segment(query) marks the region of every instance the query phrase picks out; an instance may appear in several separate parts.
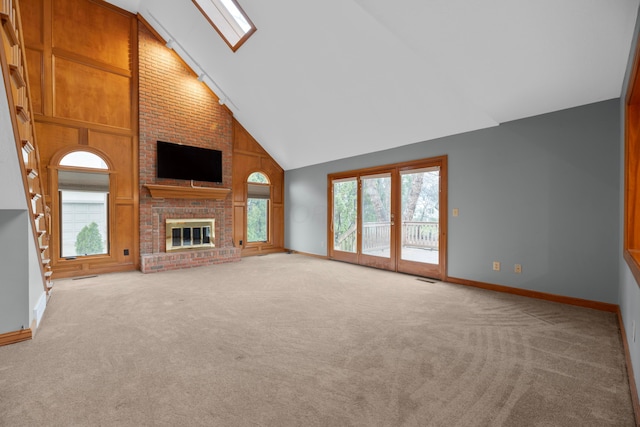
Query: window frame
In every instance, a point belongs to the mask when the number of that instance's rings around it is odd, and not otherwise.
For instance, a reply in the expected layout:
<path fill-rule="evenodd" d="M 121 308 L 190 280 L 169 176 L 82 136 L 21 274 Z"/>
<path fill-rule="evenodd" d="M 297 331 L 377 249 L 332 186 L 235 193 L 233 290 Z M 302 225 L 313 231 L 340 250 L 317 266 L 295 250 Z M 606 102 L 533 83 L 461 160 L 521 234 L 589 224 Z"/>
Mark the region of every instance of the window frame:
<path fill-rule="evenodd" d="M 226 0 L 233 3 L 239 12 L 250 27 L 243 35 L 238 34 L 239 25 L 237 21 L 233 18 L 232 13 L 220 0 L 192 0 L 193 3 L 230 48 L 234 53 L 257 31 L 256 27 L 236 0 Z M 220 16 L 210 16 L 201 3 L 208 1 L 220 12 Z M 222 25 L 232 28 L 233 32 L 240 37 L 235 43 L 231 41 L 222 29 Z"/>
<path fill-rule="evenodd" d="M 109 157 L 104 153 L 91 147 L 84 146 L 60 151 L 52 156 L 49 168 L 51 202 L 52 236 L 57 236 L 49 241 L 52 247 L 51 256 L 57 265 L 74 265 L 78 263 L 86 263 L 88 259 L 96 260 L 101 259 L 107 260 L 114 259 L 113 237 L 114 205 L 115 171 Z M 109 189 L 106 193 L 106 231 L 107 249 L 105 253 L 67 257 L 62 257 L 62 201 L 59 186 L 59 171 L 91 173 L 108 175 Z M 67 156 L 76 152 L 87 152 L 100 158 L 107 167 L 86 167 L 61 164 Z"/>
<path fill-rule="evenodd" d="M 266 245 L 270 245 L 272 242 L 271 229 L 272 231 L 272 205 L 271 201 L 272 185 L 271 181 L 268 175 L 262 171 L 253 171 L 248 174 L 245 184 L 246 184 L 246 197 L 245 220 L 245 237 L 246 247 L 260 247 Z M 266 212 L 266 240 L 249 241 L 249 199 L 265 200 L 267 201 Z M 261 194 L 261 197 L 251 197 L 250 186 L 268 187 L 268 197 L 264 197 L 264 194 Z M 251 181 L 249 181 L 252 175 L 256 174 L 256 173 L 261 175 L 266 179 L 266 183 Z"/>
<path fill-rule="evenodd" d="M 625 97 L 624 122 L 625 126 L 624 147 L 624 221 L 623 244 L 623 256 L 640 288 L 640 41 L 638 41 L 634 55 L 633 65 Z"/>
<path fill-rule="evenodd" d="M 85 254 L 65 255 L 64 250 L 64 234 L 65 230 L 64 221 L 65 217 L 64 202 L 64 192 L 71 192 L 74 190 L 66 190 L 58 188 L 58 204 L 59 208 L 58 212 L 59 220 L 59 251 L 58 256 L 62 259 L 68 260 L 72 259 L 92 257 L 100 257 L 109 256 L 111 251 L 110 226 L 110 191 L 103 192 L 93 191 L 86 191 L 87 193 L 102 194 L 104 195 L 104 202 L 106 234 L 105 238 L 106 246 L 103 251 L 99 253 Z M 61 168 L 57 171 L 67 170 Z"/>

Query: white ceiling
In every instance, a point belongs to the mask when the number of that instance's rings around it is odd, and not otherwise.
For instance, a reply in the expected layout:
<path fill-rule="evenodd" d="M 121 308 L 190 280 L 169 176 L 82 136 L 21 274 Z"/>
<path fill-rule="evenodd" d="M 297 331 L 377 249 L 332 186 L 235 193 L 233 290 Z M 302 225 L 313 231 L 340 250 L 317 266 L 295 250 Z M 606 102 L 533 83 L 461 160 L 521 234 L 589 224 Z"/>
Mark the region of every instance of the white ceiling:
<path fill-rule="evenodd" d="M 189 0 L 109 0 L 114 4 L 144 17 L 165 39 L 174 39 L 180 44 L 176 50 L 198 73 L 201 69 L 211 78 L 206 80 L 220 98 L 224 98 L 237 119 L 286 170 L 493 126 L 504 122 L 619 97 L 640 0 L 523 0 L 327 0 L 319 1 L 281 0 L 237 0 L 259 30 L 234 54 Z"/>

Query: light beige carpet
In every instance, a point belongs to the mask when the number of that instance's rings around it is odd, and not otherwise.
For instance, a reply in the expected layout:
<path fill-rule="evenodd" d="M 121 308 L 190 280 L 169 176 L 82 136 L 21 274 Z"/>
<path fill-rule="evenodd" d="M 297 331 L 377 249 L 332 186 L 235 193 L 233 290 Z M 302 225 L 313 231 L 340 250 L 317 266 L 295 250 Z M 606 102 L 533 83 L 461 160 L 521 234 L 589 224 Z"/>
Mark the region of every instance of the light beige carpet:
<path fill-rule="evenodd" d="M 427 283 L 414 277 L 298 255 L 278 254 L 244 259 L 239 263 L 144 275 L 137 272 L 105 275 L 79 280 L 58 280 L 35 340 L 0 348 L 0 426 L 546 426 L 635 426 L 618 323 L 613 314 L 444 283 Z"/>

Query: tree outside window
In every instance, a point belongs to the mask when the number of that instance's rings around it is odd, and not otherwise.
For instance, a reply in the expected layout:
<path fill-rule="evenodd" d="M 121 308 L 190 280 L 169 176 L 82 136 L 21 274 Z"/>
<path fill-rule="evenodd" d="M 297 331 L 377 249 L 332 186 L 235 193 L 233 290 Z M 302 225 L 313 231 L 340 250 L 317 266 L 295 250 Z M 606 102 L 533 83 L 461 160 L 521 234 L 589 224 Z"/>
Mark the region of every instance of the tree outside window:
<path fill-rule="evenodd" d="M 269 240 L 269 213 L 270 187 L 268 179 L 265 175 L 259 172 L 253 172 L 247 180 L 248 184 L 247 199 L 247 243 L 266 242 Z"/>
<path fill-rule="evenodd" d="M 107 254 L 109 249 L 108 232 L 109 223 L 108 208 L 110 180 L 107 165 L 104 159 L 96 154 L 87 151 L 79 150 L 67 154 L 59 162 L 57 173 L 58 191 L 59 195 L 58 212 L 60 220 L 60 256 L 64 258 L 74 258 L 78 256 L 98 255 Z"/>

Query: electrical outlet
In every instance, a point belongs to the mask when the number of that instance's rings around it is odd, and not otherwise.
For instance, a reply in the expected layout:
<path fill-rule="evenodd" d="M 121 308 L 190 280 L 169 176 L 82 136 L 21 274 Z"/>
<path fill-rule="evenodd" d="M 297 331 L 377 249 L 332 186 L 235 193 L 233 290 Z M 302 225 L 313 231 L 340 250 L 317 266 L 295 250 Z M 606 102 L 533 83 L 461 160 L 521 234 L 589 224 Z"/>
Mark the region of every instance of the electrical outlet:
<path fill-rule="evenodd" d="M 243 240 L 239 240 L 239 246 L 242 246 L 243 244 Z"/>
<path fill-rule="evenodd" d="M 129 254 L 129 249 L 124 249 L 124 256 L 128 256 Z"/>
<path fill-rule="evenodd" d="M 459 215 L 459 209 L 457 208 L 453 208 L 453 209 L 452 213 L 453 217 L 458 217 Z"/>
<path fill-rule="evenodd" d="M 514 267 L 514 272 L 518 274 L 522 273 L 522 268 L 521 264 L 515 264 Z"/>
<path fill-rule="evenodd" d="M 495 261 L 493 263 L 493 270 L 496 271 L 500 271 L 500 263 L 501 262 Z"/>

